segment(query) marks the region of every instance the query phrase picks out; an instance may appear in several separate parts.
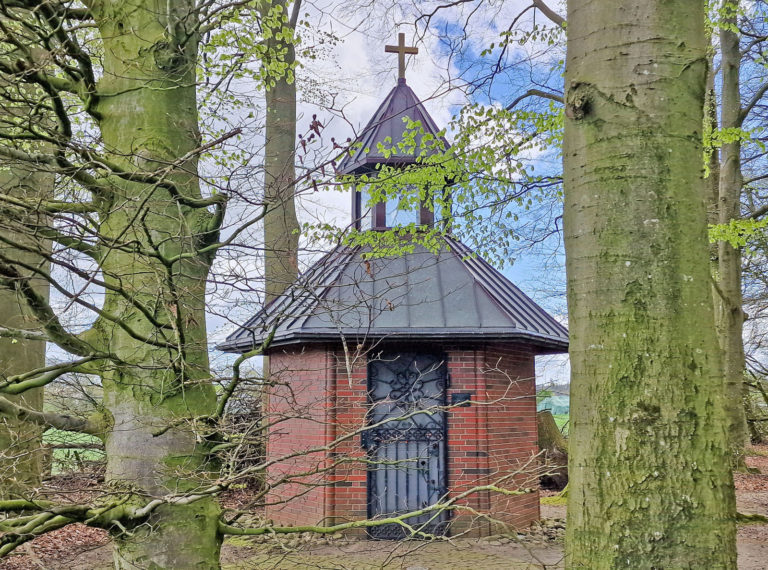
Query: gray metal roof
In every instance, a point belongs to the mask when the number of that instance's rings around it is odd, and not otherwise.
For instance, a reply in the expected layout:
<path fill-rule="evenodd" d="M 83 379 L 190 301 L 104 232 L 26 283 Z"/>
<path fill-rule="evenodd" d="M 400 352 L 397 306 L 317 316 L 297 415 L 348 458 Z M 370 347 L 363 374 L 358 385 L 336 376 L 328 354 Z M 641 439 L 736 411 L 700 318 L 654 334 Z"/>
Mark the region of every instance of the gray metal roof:
<path fill-rule="evenodd" d="M 348 174 L 373 169 L 376 163 L 399 165 L 414 163 L 420 151 L 421 135 L 415 138 L 416 154 L 392 154 L 386 157 L 379 148 L 380 143 L 386 149 L 396 149 L 396 145 L 403 141 L 407 125 L 403 119 L 407 117 L 413 121 L 419 121 L 425 133 L 441 139 L 446 149 L 450 146 L 444 138 L 439 136 L 440 130 L 422 103 L 406 83 L 404 79 L 400 79 L 397 84 L 389 93 L 353 145 L 356 150 L 344 157 L 339 166 L 339 173 Z M 437 151 L 428 151 L 428 155 Z"/>
<path fill-rule="evenodd" d="M 275 329 L 272 347 L 295 343 L 326 342 L 340 341 L 342 337 L 357 343 L 370 339 L 411 340 L 522 340 L 537 347 L 540 352 L 566 352 L 568 345 L 568 331 L 499 272 L 461 243 L 445 237 L 445 246 L 436 255 L 419 245 L 414 245 L 414 251 L 400 256 L 365 260 L 362 247 L 338 247 L 315 264 L 278 298 L 264 308 L 216 348 L 230 352 L 244 352 L 259 344 Z"/>

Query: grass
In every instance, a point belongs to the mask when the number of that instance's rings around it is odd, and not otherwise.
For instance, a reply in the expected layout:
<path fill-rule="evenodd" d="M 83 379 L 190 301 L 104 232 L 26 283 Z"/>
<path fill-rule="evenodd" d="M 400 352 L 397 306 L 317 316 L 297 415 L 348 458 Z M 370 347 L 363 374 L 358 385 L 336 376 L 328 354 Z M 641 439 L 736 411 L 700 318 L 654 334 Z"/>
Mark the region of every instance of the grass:
<path fill-rule="evenodd" d="M 100 443 L 99 439 L 94 436 L 51 429 L 45 432 L 43 436 L 43 442 L 48 445 L 68 445 L 73 447 L 69 449 L 54 449 L 52 455 L 52 474 L 56 475 L 75 470 L 79 470 L 84 463 L 103 461 L 105 456 L 103 451 L 96 449 L 78 448 L 77 445 L 88 445 Z"/>
<path fill-rule="evenodd" d="M 555 421 L 558 427 L 564 436 L 568 437 L 569 419 L 569 414 L 558 414 L 553 416 Z"/>
<path fill-rule="evenodd" d="M 554 496 L 542 497 L 541 496 L 540 503 L 544 505 L 559 506 L 566 506 L 567 502 L 567 497 L 558 495 L 552 495 Z"/>

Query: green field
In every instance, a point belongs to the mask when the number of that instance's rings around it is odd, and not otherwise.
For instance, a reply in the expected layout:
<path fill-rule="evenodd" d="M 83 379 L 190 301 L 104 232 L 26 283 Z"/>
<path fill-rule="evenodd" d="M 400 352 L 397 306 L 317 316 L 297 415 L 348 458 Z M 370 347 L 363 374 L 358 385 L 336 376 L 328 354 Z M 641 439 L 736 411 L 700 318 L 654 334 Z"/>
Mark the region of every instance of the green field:
<path fill-rule="evenodd" d="M 99 439 L 91 435 L 66 432 L 54 429 L 49 429 L 44 434 L 43 441 L 46 445 L 55 446 L 72 446 L 68 449 L 54 448 L 52 452 L 52 461 L 51 470 L 52 474 L 57 475 L 71 471 L 80 471 L 86 464 L 105 460 L 104 451 L 88 448 L 87 446 L 101 443 Z M 86 446 L 81 449 L 78 445 Z"/>
<path fill-rule="evenodd" d="M 553 416 L 555 421 L 558 427 L 561 431 L 567 438 L 569 429 L 569 414 L 558 414 Z"/>

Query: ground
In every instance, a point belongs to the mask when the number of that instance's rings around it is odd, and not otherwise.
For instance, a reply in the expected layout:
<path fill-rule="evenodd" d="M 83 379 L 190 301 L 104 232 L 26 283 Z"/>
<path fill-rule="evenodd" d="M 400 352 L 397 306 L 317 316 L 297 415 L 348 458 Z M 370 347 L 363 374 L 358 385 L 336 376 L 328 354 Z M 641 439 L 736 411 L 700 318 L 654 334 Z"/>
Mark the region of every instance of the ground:
<path fill-rule="evenodd" d="M 257 541 L 237 537 L 227 540 L 223 548 L 222 558 L 225 570 L 305 570 L 362 570 L 385 569 L 423 570 L 464 569 L 488 570 L 499 569 L 548 569 L 561 568 L 563 548 L 562 540 L 565 509 L 562 505 L 542 504 L 542 525 L 516 536 L 497 536 L 480 539 L 461 538 L 431 543 L 420 541 L 396 543 L 386 541 L 348 540 L 340 536 L 321 538 L 305 535 L 294 535 L 278 540 Z M 26 544 L 12 556 L 0 561 L 0 570 L 107 570 L 111 567 L 111 548 L 103 531 L 78 525 L 73 525 Z M 760 472 L 735 474 L 739 513 L 768 515 L 768 445 L 753 447 L 747 464 Z M 740 524 L 738 538 L 739 570 L 768 570 L 768 524 Z"/>

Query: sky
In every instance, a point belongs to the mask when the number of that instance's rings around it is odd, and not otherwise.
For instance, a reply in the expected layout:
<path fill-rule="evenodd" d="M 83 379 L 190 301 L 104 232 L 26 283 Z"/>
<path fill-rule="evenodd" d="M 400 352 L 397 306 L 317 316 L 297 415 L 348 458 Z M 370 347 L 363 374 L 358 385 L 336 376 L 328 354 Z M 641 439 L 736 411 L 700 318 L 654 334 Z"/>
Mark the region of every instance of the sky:
<path fill-rule="evenodd" d="M 406 81 L 423 103 L 439 127 L 447 126 L 462 105 L 474 101 L 490 104 L 515 82 L 527 86 L 525 78 L 510 79 L 501 77 L 488 89 L 468 96 L 460 76 L 475 73 L 481 50 L 499 38 L 499 34 L 524 4 L 516 2 L 490 3 L 485 15 L 476 13 L 466 30 L 465 58 L 457 57 L 440 34 L 455 27 L 467 17 L 467 11 L 459 9 L 441 14 L 430 29 L 416 31 L 406 12 L 388 10 L 386 1 L 369 8 L 375 13 L 348 13 L 342 18 L 343 11 L 329 10 L 330 2 L 319 8 L 316 3 L 308 10 L 310 26 L 301 45 L 312 49 L 317 58 L 308 62 L 297 71 L 299 98 L 297 130 L 307 136 L 310 124 L 316 117 L 323 125 L 322 135 L 311 145 L 320 160 L 332 146 L 331 137 L 340 142 L 359 133 L 397 81 L 397 54 L 384 53 L 384 45 L 397 43 L 397 32 L 405 32 L 406 45 L 418 45 L 419 54 L 407 57 Z M 563 278 L 542 272 L 543 263 L 534 254 L 520 256 L 502 272 L 535 300 L 564 320 L 563 297 L 551 295 L 552 287 L 558 288 Z M 313 223 L 326 222 L 343 227 L 350 221 L 350 195 L 332 189 L 301 194 L 298 205 L 300 222 Z M 544 382 L 567 382 L 567 367 L 562 358 L 546 358 L 539 365 L 540 380 Z M 213 316 L 209 320 L 212 342 L 218 341 L 237 327 Z M 529 59 L 534 48 L 510 47 L 511 57 L 519 61 Z M 303 267 L 318 258 L 318 251 L 302 256 Z M 296 164 L 299 169 L 310 164 L 313 157 L 308 154 L 305 164 Z M 259 307 L 255 303 L 246 310 L 250 313 Z"/>
<path fill-rule="evenodd" d="M 299 52 L 303 66 L 296 71 L 299 96 L 297 131 L 307 136 L 313 119 L 323 124 L 321 134 L 312 143 L 304 163 L 297 164 L 298 171 L 326 158 L 332 150 L 332 139 L 343 142 L 359 133 L 397 81 L 397 54 L 385 53 L 384 45 L 397 43 L 398 32 L 405 32 L 406 44 L 418 46 L 419 54 L 407 58 L 406 80 L 440 127 L 447 126 L 462 106 L 475 101 L 485 105 L 502 104 L 515 89 L 527 88 L 538 73 L 534 67 L 524 65 L 543 47 L 534 42 L 525 47 L 509 45 L 508 56 L 525 72 L 519 75 L 499 75 L 495 82 L 469 94 L 464 77 L 479 78 L 483 65 L 496 55 L 481 56 L 481 51 L 494 42 L 527 3 L 515 0 L 460 3 L 452 10 L 436 11 L 428 27 L 421 20 L 417 26 L 415 12 L 430 12 L 438 3 L 427 1 L 378 0 L 355 12 L 350 2 L 323 0 L 305 4 Z M 257 85 L 243 77 L 230 86 L 233 97 L 241 99 L 235 115 L 216 114 L 217 100 L 202 114 L 209 137 L 243 124 L 247 128 L 237 142 L 246 151 L 236 158 L 239 183 L 257 190 L 264 184 L 261 179 L 263 134 L 263 95 Z M 531 297 L 562 320 L 564 316 L 562 297 L 550 295 L 562 285 L 562 277 L 544 265 L 545 258 L 536 252 L 520 256 L 502 271 Z M 261 306 L 259 295 L 233 289 L 220 296 L 221 288 L 215 287 L 210 297 L 213 309 L 207 320 L 211 347 L 221 340 Z M 300 194 L 298 206 L 300 222 L 328 222 L 344 228 L 350 221 L 350 198 L 347 192 L 322 190 Z M 74 332 L 90 326 L 94 316 L 79 306 L 54 297 L 51 303 Z M 240 272 L 258 277 L 262 274 L 257 256 L 236 255 L 235 259 L 223 257 L 217 261 L 217 270 Z M 567 381 L 567 369 L 560 358 L 540 365 L 539 376 L 545 381 Z M 101 304 L 101 292 L 74 279 L 72 289 L 82 290 L 96 306 Z M 233 227 L 256 206 L 231 206 L 228 223 Z M 317 259 L 320 253 L 316 248 L 301 255 L 303 268 Z M 213 363 L 223 367 L 233 357 L 212 351 Z M 67 358 L 58 350 L 49 350 L 51 359 Z M 523 16 L 522 21 L 533 18 L 530 12 Z"/>

